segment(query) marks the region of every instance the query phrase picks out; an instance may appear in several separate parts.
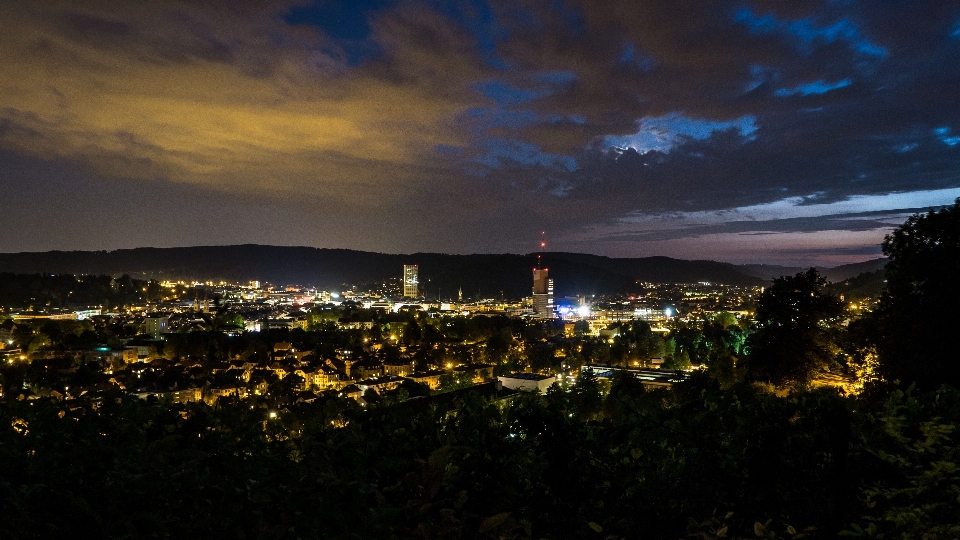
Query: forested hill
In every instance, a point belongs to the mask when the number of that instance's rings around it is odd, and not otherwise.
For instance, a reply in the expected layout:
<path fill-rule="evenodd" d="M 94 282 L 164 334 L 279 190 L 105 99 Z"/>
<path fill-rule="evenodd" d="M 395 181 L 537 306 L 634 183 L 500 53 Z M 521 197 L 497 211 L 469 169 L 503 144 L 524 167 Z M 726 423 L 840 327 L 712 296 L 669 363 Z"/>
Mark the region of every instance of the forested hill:
<path fill-rule="evenodd" d="M 0 254 L 0 272 L 25 273 L 52 273 L 129 275 L 136 278 L 222 280 L 233 282 L 256 280 L 282 284 L 298 284 L 337 289 L 347 283 L 375 282 L 400 276 L 403 264 L 419 264 L 421 286 L 429 298 L 439 294 L 446 299 L 462 289 L 466 297 L 520 296 L 530 294 L 531 270 L 538 263 L 536 254 L 521 255 L 505 254 L 453 255 L 430 253 L 399 255 L 336 249 L 251 245 L 174 248 L 143 248 L 108 251 L 84 251 Z M 673 283 L 703 281 L 739 285 L 764 284 L 762 279 L 741 273 L 734 265 L 712 261 L 688 261 L 664 257 L 616 258 L 570 253 L 546 253 L 542 255 L 542 266 L 549 268 L 558 296 L 632 291 L 638 282 Z"/>
<path fill-rule="evenodd" d="M 836 267 L 815 267 L 823 277 L 832 282 L 836 283 L 850 279 L 865 273 L 874 273 L 884 269 L 887 258 L 876 258 L 864 262 L 841 265 Z M 805 271 L 808 267 L 785 266 L 758 264 L 736 265 L 737 270 L 748 275 L 764 279 L 772 280 L 782 276 L 788 276 Z"/>

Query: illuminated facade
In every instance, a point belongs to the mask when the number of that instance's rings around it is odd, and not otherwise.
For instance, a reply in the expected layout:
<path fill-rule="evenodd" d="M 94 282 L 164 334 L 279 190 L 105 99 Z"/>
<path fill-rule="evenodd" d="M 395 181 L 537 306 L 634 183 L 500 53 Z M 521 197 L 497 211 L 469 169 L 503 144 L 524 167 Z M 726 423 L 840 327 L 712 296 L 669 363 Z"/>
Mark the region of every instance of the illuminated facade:
<path fill-rule="evenodd" d="M 533 269 L 533 303 L 534 311 L 539 317 L 552 318 L 554 315 L 554 308 L 553 279 L 548 277 L 548 269 L 538 269 Z"/>
<path fill-rule="evenodd" d="M 414 298 L 418 297 L 418 265 L 404 265 L 403 270 L 403 296 L 406 297 Z"/>

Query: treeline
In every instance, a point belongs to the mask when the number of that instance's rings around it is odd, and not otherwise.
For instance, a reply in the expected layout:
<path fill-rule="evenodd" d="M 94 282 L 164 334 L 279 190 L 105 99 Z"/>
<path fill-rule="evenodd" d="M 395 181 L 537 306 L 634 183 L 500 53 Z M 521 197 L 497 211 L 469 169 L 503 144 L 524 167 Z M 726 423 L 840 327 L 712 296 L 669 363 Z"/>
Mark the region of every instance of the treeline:
<path fill-rule="evenodd" d="M 587 377 L 574 391 L 520 396 L 508 404 L 486 401 L 477 390 L 459 391 L 454 400 L 441 403 L 427 398 L 361 409 L 353 401 L 333 397 L 276 411 L 240 403 L 166 405 L 127 398 L 69 405 L 52 400 L 8 401 L 0 410 L 0 537 L 47 538 L 65 534 L 103 538 L 193 537 L 198 538 L 765 538 L 835 537 L 838 533 L 879 538 L 954 538 L 960 531 L 958 447 L 951 441 L 960 413 L 960 394 L 950 388 L 921 395 L 877 384 L 858 397 L 842 397 L 828 389 L 781 397 L 741 384 L 725 390 L 703 375 L 669 390 L 648 392 L 634 379 L 616 378 L 605 396 L 597 382 Z"/>
<path fill-rule="evenodd" d="M 98 306 L 111 307 L 160 298 L 160 285 L 154 281 L 138 280 L 126 275 L 116 278 L 107 275 L 29 274 L 0 273 L 0 306 L 11 306 L 38 310 L 52 308 L 69 308 L 81 306 Z"/>

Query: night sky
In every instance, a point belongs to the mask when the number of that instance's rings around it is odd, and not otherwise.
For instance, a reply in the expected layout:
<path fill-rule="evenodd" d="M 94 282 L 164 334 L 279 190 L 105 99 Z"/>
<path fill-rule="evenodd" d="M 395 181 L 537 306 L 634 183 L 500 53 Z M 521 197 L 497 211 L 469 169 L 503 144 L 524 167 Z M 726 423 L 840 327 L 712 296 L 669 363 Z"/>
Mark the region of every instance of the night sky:
<path fill-rule="evenodd" d="M 875 258 L 883 235 L 916 211 L 952 203 L 960 194 L 960 2 L 945 0 L 732 1 L 686 0 L 303 1 L 258 0 L 174 1 L 29 0 L 0 2 L 0 252 L 254 243 L 348 248 L 382 252 L 521 253 L 535 251 L 545 230 L 551 250 L 635 257 L 655 255 L 740 262 L 833 265 Z"/>

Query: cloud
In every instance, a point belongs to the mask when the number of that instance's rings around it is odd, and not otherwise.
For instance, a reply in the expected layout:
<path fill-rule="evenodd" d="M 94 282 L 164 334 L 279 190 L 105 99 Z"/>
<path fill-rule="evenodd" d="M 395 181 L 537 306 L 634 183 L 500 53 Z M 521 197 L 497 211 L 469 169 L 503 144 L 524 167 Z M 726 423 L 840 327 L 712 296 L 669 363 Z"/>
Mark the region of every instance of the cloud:
<path fill-rule="evenodd" d="M 384 49 L 384 56 L 352 70 L 336 54 L 335 45 L 317 30 L 288 26 L 279 19 L 289 6 L 281 3 L 107 2 L 81 3 L 33 2 L 29 9 L 5 3 L 0 14 L 7 23 L 0 41 L 5 60 L 0 68 L 0 113 L 3 145 L 36 155 L 59 156 L 84 162 L 109 175 L 142 178 L 165 178 L 227 190 L 308 192 L 354 198 L 363 194 L 361 186 L 381 185 L 383 174 L 402 180 L 404 171 L 427 160 L 437 144 L 462 145 L 466 141 L 453 127 L 454 118 L 474 102 L 468 85 L 480 73 L 469 43 L 447 19 L 425 9 L 406 9 L 372 20 L 373 37 Z"/>
<path fill-rule="evenodd" d="M 923 205 L 949 204 L 946 191 L 960 186 L 960 41 L 956 34 L 960 6 L 948 2 L 799 1 L 641 0 L 538 2 L 496 0 L 441 4 L 414 0 L 359 3 L 341 28 L 330 18 L 340 12 L 306 0 L 129 2 L 41 0 L 0 4 L 0 54 L 0 166 L 0 180 L 11 185 L 31 181 L 43 190 L 25 190 L 19 201 L 43 215 L 43 193 L 64 197 L 81 185 L 110 198 L 109 186 L 154 217 L 195 213 L 194 198 L 234 228 L 203 225 L 218 242 L 256 241 L 350 247 L 388 251 L 528 251 L 540 230 L 549 230 L 558 248 L 623 254 L 640 248 L 672 253 L 708 242 L 741 254 L 811 249 L 817 236 L 834 254 L 855 252 L 893 226 L 893 215 L 874 215 L 849 204 L 832 214 L 798 215 L 800 207 L 849 203 L 861 197 L 921 192 L 940 194 Z M 137 224 L 142 242 L 213 243 L 172 223 L 169 237 Z M 249 213 L 271 216 L 270 234 L 244 226 Z M 741 209 L 762 207 L 790 214 L 748 221 Z M 104 245 L 127 240 L 91 222 Z M 923 206 L 885 201 L 882 211 Z M 667 215 L 660 226 L 634 219 Z M 711 221 L 692 224 L 689 215 L 712 215 Z M 49 245 L 41 234 L 29 242 Z"/>

